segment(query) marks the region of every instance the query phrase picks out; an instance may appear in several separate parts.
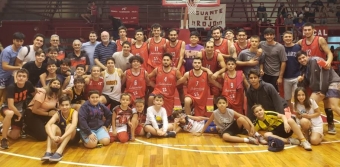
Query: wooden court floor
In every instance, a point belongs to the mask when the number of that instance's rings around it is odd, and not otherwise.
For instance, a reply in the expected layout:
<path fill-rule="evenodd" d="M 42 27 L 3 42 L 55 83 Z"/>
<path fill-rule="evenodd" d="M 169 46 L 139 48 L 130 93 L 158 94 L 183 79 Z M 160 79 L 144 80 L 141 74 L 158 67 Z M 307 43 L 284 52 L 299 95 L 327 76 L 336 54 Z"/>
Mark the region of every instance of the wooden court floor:
<path fill-rule="evenodd" d="M 112 143 L 108 146 L 100 148 L 90 149 L 84 148 L 80 143 L 78 147 L 73 146 L 66 148 L 62 161 L 58 163 L 42 163 L 39 158 L 44 154 L 46 147 L 46 142 L 37 142 L 29 138 L 16 141 L 10 141 L 10 148 L 6 150 L 0 150 L 0 166 L 4 167 L 41 166 L 116 166 L 139 167 L 165 167 L 169 166 L 178 167 L 194 167 L 198 166 L 207 167 L 224 167 L 228 166 L 233 167 L 270 167 L 285 167 L 289 166 L 300 167 L 333 167 L 340 166 L 339 156 L 340 154 L 340 122 L 336 122 L 337 135 L 333 135 L 325 134 L 325 138 L 321 145 L 316 146 L 312 146 L 313 150 L 309 152 L 298 146 L 286 145 L 285 150 L 276 153 L 267 151 L 267 146 L 259 145 L 259 146 L 241 143 L 231 143 L 223 142 L 221 138 L 216 134 L 209 134 L 200 137 L 194 136 L 189 133 L 179 133 L 176 138 L 152 138 L 148 139 L 139 136 L 135 142 L 129 142 L 125 144 L 117 143 Z M 340 120 L 339 116 L 335 115 L 335 120 Z M 327 123 L 323 126 L 327 131 Z"/>

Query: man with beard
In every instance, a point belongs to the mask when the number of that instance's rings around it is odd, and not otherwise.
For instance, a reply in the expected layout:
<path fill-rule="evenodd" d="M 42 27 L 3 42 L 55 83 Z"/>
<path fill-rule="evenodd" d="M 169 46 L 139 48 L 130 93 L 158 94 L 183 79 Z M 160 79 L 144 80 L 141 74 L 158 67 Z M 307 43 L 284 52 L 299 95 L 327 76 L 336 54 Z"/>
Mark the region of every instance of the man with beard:
<path fill-rule="evenodd" d="M 21 66 L 25 63 L 29 62 L 30 61 L 35 61 L 35 52 L 40 48 L 41 48 L 44 42 L 44 36 L 41 34 L 36 34 L 34 37 L 33 44 L 31 45 L 25 46 L 27 47 L 22 47 L 19 52 L 15 62 L 16 66 Z"/>
<path fill-rule="evenodd" d="M 168 53 L 172 54 L 173 58 L 172 59 L 172 64 L 171 66 L 176 68 L 180 71 L 181 75 L 183 75 L 185 71 L 184 66 L 182 66 L 183 62 L 185 47 L 185 42 L 181 40 L 178 40 L 178 32 L 174 29 L 170 29 L 169 31 L 169 35 L 168 35 L 170 42 L 169 40 L 166 44 L 166 53 Z M 179 95 L 180 101 L 183 107 L 184 103 L 184 98 L 183 85 L 178 85 L 177 88 Z"/>
<path fill-rule="evenodd" d="M 198 57 L 195 57 L 193 63 L 193 69 L 185 73 L 183 77 L 178 80 L 177 83 L 178 85 L 184 83 L 188 81 L 187 87 L 188 87 L 187 93 L 185 97 L 185 101 L 184 106 L 186 115 L 191 115 L 191 108 L 194 107 L 194 115 L 197 116 L 208 116 L 208 113 L 206 111 L 208 93 L 207 89 L 209 88 L 209 82 L 213 84 L 217 87 L 220 87 L 220 85 L 214 81 L 209 77 L 208 78 L 208 73 L 204 71 L 201 69 L 202 65 L 202 59 Z"/>
<path fill-rule="evenodd" d="M 208 41 L 207 43 L 206 41 L 205 49 L 198 53 L 197 57 L 201 58 L 202 60 L 202 68 L 205 68 L 209 69 L 215 76 L 211 78 L 217 78 L 218 75 L 226 71 L 226 65 L 224 59 L 220 53 L 216 51 L 214 51 L 214 42 L 210 41 Z M 210 90 L 211 95 L 213 95 L 215 100 L 221 94 L 221 90 L 217 87 L 211 84 L 209 84 Z M 218 82 L 222 84 L 223 82 L 222 80 L 218 80 Z M 206 71 L 205 69 L 203 70 Z"/>
<path fill-rule="evenodd" d="M 85 51 L 87 54 L 89 58 L 90 63 L 90 67 L 88 68 L 89 70 L 88 69 L 89 73 L 91 68 L 92 70 L 92 66 L 95 65 L 94 60 L 94 55 L 95 47 L 99 44 L 101 43 L 97 41 L 96 42 L 97 38 L 96 32 L 92 31 L 91 31 L 89 35 L 89 41 L 85 43 L 82 44 L 81 50 Z"/>
<path fill-rule="evenodd" d="M 149 64 L 147 71 L 150 73 L 157 67 L 162 65 L 162 58 L 163 54 L 165 51 L 165 45 L 167 41 L 167 39 L 161 37 L 160 35 L 162 31 L 162 27 L 160 24 L 156 23 L 151 26 L 153 37 L 149 38 L 148 41 L 148 51 L 149 49 L 148 66 Z"/>
<path fill-rule="evenodd" d="M 172 55 L 168 53 L 164 53 L 163 56 L 162 62 L 163 66 L 155 68 L 149 75 L 149 79 L 150 78 L 156 77 L 156 82 L 150 84 L 154 86 L 154 91 L 150 94 L 148 104 L 150 106 L 152 106 L 154 98 L 155 95 L 159 94 L 163 95 L 164 99 L 165 102 L 163 107 L 166 109 L 167 115 L 168 117 L 171 116 L 174 106 L 174 99 L 176 84 L 177 80 L 182 77 L 180 73 L 176 68 L 172 67 Z"/>
<path fill-rule="evenodd" d="M 105 65 L 104 65 L 106 61 L 107 58 L 112 57 L 112 55 L 116 52 L 117 48 L 116 44 L 115 43 L 110 41 L 110 36 L 108 32 L 107 31 L 103 31 L 101 34 L 101 43 L 96 46 L 95 49 L 94 56 L 94 60 L 95 64 L 99 66 L 100 68 L 104 70 L 107 69 Z"/>
<path fill-rule="evenodd" d="M 121 26 L 118 28 L 119 36 L 120 38 L 116 40 L 117 50 L 117 52 L 122 51 L 123 47 L 123 43 L 126 41 L 128 41 L 130 43 L 134 43 L 134 40 L 130 38 L 126 37 L 127 33 L 127 28 L 125 26 Z"/>
<path fill-rule="evenodd" d="M 302 39 L 298 41 L 298 44 L 301 45 L 302 50 L 306 52 L 308 54 L 305 56 L 315 57 L 313 56 L 324 58 L 322 59 L 327 60 L 326 62 L 325 69 L 330 69 L 331 67 L 331 63 L 333 59 L 333 54 L 330 50 L 326 41 L 325 38 L 317 36 L 314 35 L 315 28 L 313 24 L 308 22 L 307 22 L 302 27 L 305 38 Z M 333 113 L 330 107 L 326 107 L 326 104 L 324 109 L 327 116 L 328 128 L 328 133 L 332 134 L 336 133 L 334 125 L 333 117 Z M 316 100 L 318 99 L 313 99 Z"/>
<path fill-rule="evenodd" d="M 232 46 L 232 43 L 230 42 L 226 39 L 221 38 L 222 34 L 221 32 L 221 28 L 216 26 L 211 29 L 211 30 L 214 43 L 214 48 L 217 52 L 221 53 L 224 58 L 230 57 L 237 58 L 237 57 L 234 46 L 233 48 Z"/>
<path fill-rule="evenodd" d="M 141 64 L 142 65 L 144 61 L 142 57 L 138 56 L 133 56 L 129 58 L 129 63 L 131 64 L 132 68 L 125 71 L 123 76 L 122 79 L 122 83 L 126 83 L 126 85 L 125 92 L 130 94 L 131 98 L 131 104 L 134 104 L 134 102 L 137 98 L 141 99 L 145 99 L 146 88 L 149 83 L 149 79 L 147 71 L 143 68 L 141 68 Z"/>
<path fill-rule="evenodd" d="M 273 85 L 276 90 L 279 91 L 278 86 L 282 84 L 283 76 L 286 66 L 287 56 L 283 45 L 275 41 L 275 30 L 271 28 L 266 28 L 264 32 L 265 41 L 260 42 L 260 46 L 262 49 L 265 56 L 264 61 L 264 63 L 260 65 L 260 74 L 264 76 L 262 76 L 263 81 L 264 81 Z M 267 108 L 264 109 L 268 110 Z"/>
<path fill-rule="evenodd" d="M 140 30 L 136 30 L 135 35 L 136 42 L 131 45 L 131 53 L 136 56 L 139 56 L 143 58 L 142 68 L 147 69 L 147 62 L 149 54 L 148 51 L 148 43 L 146 42 L 144 42 L 144 35 L 143 30 L 139 29 Z"/>

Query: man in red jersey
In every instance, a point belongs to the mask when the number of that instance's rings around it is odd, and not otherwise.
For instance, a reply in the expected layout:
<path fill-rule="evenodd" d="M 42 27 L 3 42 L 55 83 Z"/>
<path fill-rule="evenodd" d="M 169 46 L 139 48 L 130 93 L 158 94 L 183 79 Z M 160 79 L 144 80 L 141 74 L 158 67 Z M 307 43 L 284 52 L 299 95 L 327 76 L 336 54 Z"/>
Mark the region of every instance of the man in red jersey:
<path fill-rule="evenodd" d="M 150 73 L 156 68 L 160 66 L 162 66 L 162 57 L 164 52 L 165 54 L 165 45 L 167 41 L 167 39 L 161 37 L 160 35 L 162 31 L 162 28 L 160 24 L 156 23 L 151 26 L 153 37 L 149 38 L 148 41 L 148 48 L 149 52 L 148 63 L 148 67 L 147 71 Z"/>
<path fill-rule="evenodd" d="M 205 49 L 198 53 L 197 56 L 198 57 L 202 59 L 202 68 L 206 68 L 210 70 L 213 74 L 216 76 L 211 78 L 217 78 L 221 73 L 225 72 L 226 68 L 226 65 L 223 57 L 222 54 L 214 50 L 214 42 L 210 41 L 207 41 L 205 47 Z M 215 99 L 221 94 L 221 90 L 215 86 L 214 87 L 211 83 L 210 86 L 210 91 L 211 95 L 214 95 L 214 99 Z M 205 71 L 208 71 L 204 69 L 202 69 Z M 219 81 L 222 83 L 222 80 Z"/>
<path fill-rule="evenodd" d="M 236 36 L 237 40 L 238 41 L 234 42 L 234 46 L 236 51 L 236 54 L 239 55 L 239 53 L 243 50 L 250 48 L 251 44 L 250 43 L 247 39 L 247 35 L 245 30 L 243 29 L 239 29 Z"/>
<path fill-rule="evenodd" d="M 237 56 L 234 47 L 230 47 L 232 46 L 232 43 L 227 40 L 228 39 L 221 38 L 222 35 L 220 27 L 219 27 L 216 26 L 211 29 L 212 35 L 214 41 L 215 51 L 216 51 L 222 54 L 223 57 L 226 58 L 231 56 L 235 58 L 237 58 Z"/>
<path fill-rule="evenodd" d="M 146 70 L 142 68 L 141 67 L 144 61 L 142 57 L 138 56 L 134 56 L 129 59 L 129 61 L 132 66 L 132 68 L 125 71 L 123 76 L 122 79 L 122 83 L 126 83 L 126 85 L 125 92 L 130 94 L 131 98 L 131 104 L 133 104 L 135 99 L 139 98 L 144 99 L 147 85 L 149 82 L 148 74 Z"/>
<path fill-rule="evenodd" d="M 185 73 L 184 76 L 177 81 L 177 84 L 181 84 L 186 82 L 187 80 L 188 82 L 187 86 L 188 88 L 187 93 L 185 99 L 185 105 L 184 103 L 185 112 L 187 115 L 191 115 L 191 108 L 194 107 L 194 115 L 197 116 L 207 116 L 206 108 L 208 95 L 209 84 L 208 82 L 212 83 L 213 84 L 218 87 L 220 87 L 220 85 L 214 81 L 209 77 L 208 78 L 208 73 L 204 71 L 201 69 L 202 65 L 202 61 L 200 57 L 195 57 L 193 63 L 193 69 Z"/>
<path fill-rule="evenodd" d="M 142 68 L 147 69 L 148 51 L 148 45 L 145 41 L 144 43 L 144 34 L 142 30 L 140 29 L 135 31 L 135 38 L 136 40 L 134 44 L 132 44 L 131 48 L 131 52 L 134 56 L 138 56 L 142 57 L 144 61 L 143 62 L 145 63 L 142 63 Z"/>
<path fill-rule="evenodd" d="M 154 86 L 154 91 L 150 94 L 149 99 L 148 106 L 152 106 L 154 98 L 155 95 L 159 94 L 163 95 L 165 103 L 164 103 L 163 107 L 166 109 L 168 117 L 171 116 L 174 106 L 174 98 L 177 80 L 182 77 L 182 76 L 179 71 L 175 68 L 171 66 L 172 62 L 172 55 L 168 53 L 164 53 L 163 56 L 162 62 L 163 66 L 155 68 L 149 75 L 149 78 L 155 77 L 156 78 L 156 82 L 150 84 Z"/>
<path fill-rule="evenodd" d="M 302 50 L 306 52 L 307 56 L 311 56 L 311 57 L 315 56 L 320 57 L 327 61 L 326 62 L 325 69 L 330 69 L 331 67 L 331 63 L 333 59 L 333 54 L 330 50 L 326 41 L 325 38 L 314 35 L 315 29 L 314 25 L 308 22 L 303 25 L 303 31 L 305 38 L 302 39 L 298 41 L 298 44 L 301 45 Z M 326 105 L 324 109 L 327 116 L 328 128 L 328 133 L 330 134 L 334 134 L 336 133 L 334 125 L 333 117 L 333 113 L 331 109 L 331 108 Z"/>
<path fill-rule="evenodd" d="M 127 28 L 125 26 L 121 26 L 118 28 L 119 36 L 120 37 L 117 41 L 116 39 L 117 48 L 117 52 L 122 51 L 123 45 L 122 47 L 123 42 L 128 41 L 130 43 L 134 43 L 134 40 L 131 38 L 126 37 L 127 33 Z"/>
<path fill-rule="evenodd" d="M 172 54 L 173 58 L 172 59 L 172 67 L 176 67 L 180 72 L 182 76 L 183 75 L 185 71 L 185 69 L 183 65 L 182 66 L 183 62 L 185 49 L 185 42 L 181 40 L 178 40 L 178 33 L 175 29 L 171 29 L 170 28 L 168 38 L 169 36 L 169 40 L 166 44 L 166 53 L 168 53 Z M 179 95 L 180 101 L 183 107 L 184 103 L 184 98 L 183 85 L 178 85 L 177 88 Z"/>

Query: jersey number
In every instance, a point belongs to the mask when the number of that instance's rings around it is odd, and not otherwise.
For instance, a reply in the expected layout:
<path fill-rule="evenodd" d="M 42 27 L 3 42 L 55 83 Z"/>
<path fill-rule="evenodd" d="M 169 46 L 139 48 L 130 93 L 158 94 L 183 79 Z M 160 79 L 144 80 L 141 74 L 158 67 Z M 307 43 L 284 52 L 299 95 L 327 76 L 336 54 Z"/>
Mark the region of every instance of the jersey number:
<path fill-rule="evenodd" d="M 109 87 L 111 88 L 111 93 L 113 91 L 114 87 L 114 86 Z"/>

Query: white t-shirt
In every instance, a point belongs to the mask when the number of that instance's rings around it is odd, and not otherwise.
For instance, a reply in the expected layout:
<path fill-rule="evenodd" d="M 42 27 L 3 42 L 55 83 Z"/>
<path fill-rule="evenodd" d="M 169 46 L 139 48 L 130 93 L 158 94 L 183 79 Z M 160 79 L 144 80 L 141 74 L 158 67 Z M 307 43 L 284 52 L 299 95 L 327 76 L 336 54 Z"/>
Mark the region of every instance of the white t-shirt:
<path fill-rule="evenodd" d="M 124 73 L 126 70 L 131 68 L 131 64 L 129 63 L 129 59 L 134 55 L 130 53 L 128 57 L 123 56 L 123 52 L 121 51 L 119 52 L 115 52 L 112 56 L 115 60 L 115 66 L 116 68 L 120 68 Z"/>
<path fill-rule="evenodd" d="M 312 99 L 310 99 L 311 103 L 311 107 L 308 112 L 307 110 L 306 112 L 306 110 L 304 106 L 304 105 L 297 103 L 297 112 L 299 112 L 301 114 L 305 113 L 309 114 L 313 114 L 315 109 L 319 108 L 318 107 L 317 103 Z M 317 116 L 319 117 L 311 118 L 312 127 L 318 127 L 323 126 L 323 122 L 321 116 Z"/>
<path fill-rule="evenodd" d="M 113 74 L 109 74 L 106 69 L 105 71 L 104 82 L 104 86 L 102 92 L 104 94 L 108 96 L 112 99 L 119 102 L 120 101 L 121 91 L 121 79 L 119 75 L 118 76 L 117 68 L 115 68 L 115 72 Z"/>
<path fill-rule="evenodd" d="M 148 125 L 152 124 L 152 125 L 155 129 L 159 129 L 158 126 L 159 125 L 163 125 L 162 127 L 164 132 L 166 132 L 168 128 L 168 124 L 167 113 L 164 107 L 160 107 L 162 108 L 157 112 L 154 108 L 154 106 L 151 106 L 147 108 L 147 113 L 145 125 L 150 124 Z"/>
<path fill-rule="evenodd" d="M 21 47 L 21 49 L 19 51 L 17 58 L 25 63 L 31 61 L 35 61 L 35 52 L 33 48 L 33 45 L 29 45 L 30 49 L 30 51 L 26 57 L 24 56 L 27 54 L 28 50 L 29 49 L 25 46 Z"/>

